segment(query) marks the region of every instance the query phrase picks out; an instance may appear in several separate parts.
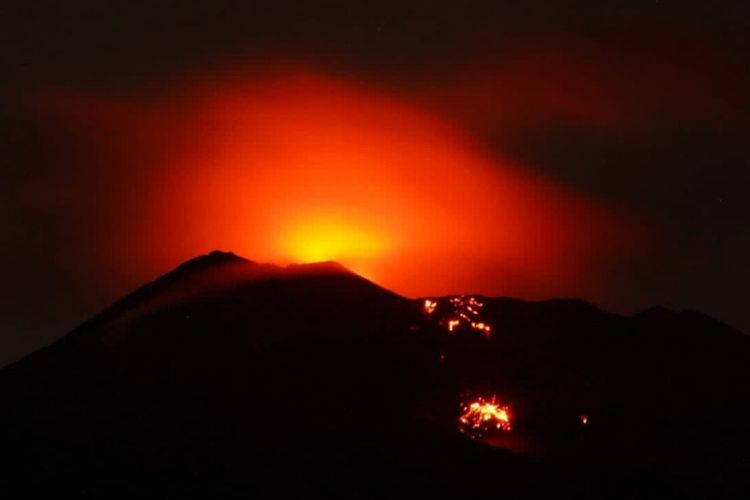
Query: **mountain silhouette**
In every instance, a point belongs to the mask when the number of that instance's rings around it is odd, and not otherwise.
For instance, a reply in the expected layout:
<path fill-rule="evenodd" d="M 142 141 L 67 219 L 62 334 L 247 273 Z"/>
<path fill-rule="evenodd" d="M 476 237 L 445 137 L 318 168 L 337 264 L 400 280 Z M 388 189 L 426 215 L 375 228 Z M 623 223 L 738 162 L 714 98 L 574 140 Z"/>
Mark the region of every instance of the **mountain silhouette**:
<path fill-rule="evenodd" d="M 425 314 L 424 301 L 400 297 L 332 262 L 282 267 L 252 262 L 230 253 L 214 252 L 191 260 L 122 299 L 53 344 L 0 371 L 4 489 L 14 492 L 92 496 L 293 497 L 321 494 L 344 498 L 413 495 L 447 498 L 498 497 L 539 498 L 562 494 L 590 497 L 728 496 L 746 489 L 750 475 L 750 338 L 698 312 L 654 308 L 631 317 L 611 314 L 581 300 L 524 301 L 519 299 L 474 297 L 487 331 L 457 321 L 457 332 L 445 328 L 467 298 L 433 297 L 435 310 Z M 496 395 L 511 406 L 513 430 L 484 439 L 472 439 L 458 430 L 461 402 L 486 393 Z"/>

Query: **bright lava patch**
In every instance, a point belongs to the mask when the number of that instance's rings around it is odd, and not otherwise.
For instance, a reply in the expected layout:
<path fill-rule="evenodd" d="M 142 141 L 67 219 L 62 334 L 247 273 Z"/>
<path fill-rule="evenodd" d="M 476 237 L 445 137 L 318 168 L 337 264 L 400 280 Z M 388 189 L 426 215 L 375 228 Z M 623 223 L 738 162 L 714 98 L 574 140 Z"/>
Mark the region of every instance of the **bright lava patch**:
<path fill-rule="evenodd" d="M 494 432 L 511 430 L 511 419 L 509 406 L 500 404 L 494 395 L 490 399 L 481 398 L 481 397 L 462 405 L 462 413 L 459 418 L 459 430 L 474 439 L 480 439 L 489 433 Z"/>

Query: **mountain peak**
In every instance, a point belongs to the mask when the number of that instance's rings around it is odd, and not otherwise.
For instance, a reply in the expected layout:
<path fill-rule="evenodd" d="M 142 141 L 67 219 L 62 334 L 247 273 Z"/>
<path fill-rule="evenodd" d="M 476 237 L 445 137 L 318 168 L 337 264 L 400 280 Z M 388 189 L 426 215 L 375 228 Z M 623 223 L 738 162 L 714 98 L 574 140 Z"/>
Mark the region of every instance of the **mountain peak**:
<path fill-rule="evenodd" d="M 202 294 L 208 294 L 237 287 L 247 283 L 271 279 L 286 279 L 331 276 L 346 276 L 367 281 L 337 262 L 329 261 L 281 266 L 268 263 L 259 263 L 239 256 L 232 252 L 214 250 L 209 253 L 197 256 L 182 263 L 172 270 L 135 290 L 78 328 L 107 323 L 119 318 L 127 318 L 131 319 L 154 309 Z"/>
<path fill-rule="evenodd" d="M 201 255 L 188 260 L 178 266 L 173 272 L 184 271 L 195 271 L 228 264 L 241 263 L 253 263 L 253 262 L 237 255 L 232 252 L 227 252 L 219 250 L 213 250 L 207 254 Z"/>

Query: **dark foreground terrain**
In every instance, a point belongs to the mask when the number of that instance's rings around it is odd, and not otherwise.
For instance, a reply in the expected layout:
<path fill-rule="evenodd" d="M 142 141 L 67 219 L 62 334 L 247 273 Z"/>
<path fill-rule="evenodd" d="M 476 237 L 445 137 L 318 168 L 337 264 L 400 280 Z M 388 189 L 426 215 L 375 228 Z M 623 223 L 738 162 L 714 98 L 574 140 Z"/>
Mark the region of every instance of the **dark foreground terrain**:
<path fill-rule="evenodd" d="M 36 494 L 88 497 L 264 498 L 287 497 L 395 498 L 408 495 L 417 498 L 714 498 L 750 496 L 750 338 L 698 313 L 653 309 L 632 317 L 613 316 L 579 300 L 537 302 L 483 298 L 482 318 L 492 329 L 490 336 L 462 326 L 448 333 L 445 322 L 455 315 L 448 298 L 437 298 L 435 312 L 426 315 L 422 302 L 404 299 L 331 263 L 283 268 L 256 264 L 230 254 L 216 252 L 193 260 L 140 289 L 47 348 L 0 371 L 0 413 L 1 493 L 4 499 Z M 492 393 L 511 406 L 513 430 L 475 440 L 458 431 L 459 403 Z"/>

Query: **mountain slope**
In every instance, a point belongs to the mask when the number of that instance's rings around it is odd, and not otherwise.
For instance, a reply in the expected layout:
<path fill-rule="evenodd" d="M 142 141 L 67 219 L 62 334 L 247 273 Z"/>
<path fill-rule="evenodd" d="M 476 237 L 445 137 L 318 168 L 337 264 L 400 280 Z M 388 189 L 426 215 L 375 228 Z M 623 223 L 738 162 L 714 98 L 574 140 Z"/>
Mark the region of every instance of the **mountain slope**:
<path fill-rule="evenodd" d="M 404 299 L 332 263 L 282 268 L 254 263 L 231 254 L 216 252 L 190 261 L 124 298 L 50 347 L 0 371 L 0 389 L 5 403 L 0 422 L 8 487 L 99 496 L 203 496 L 250 495 L 270 497 L 317 493 L 343 497 L 382 497 L 396 490 L 407 494 L 449 497 L 498 494 L 520 497 L 546 497 L 554 491 L 616 498 L 638 495 L 643 484 L 656 482 L 655 495 L 746 487 L 750 375 L 748 338 L 700 314 L 654 310 L 629 318 L 610 314 L 580 300 L 536 302 L 478 297 L 482 320 L 493 327 L 489 336 L 464 327 L 448 333 L 445 323 L 457 316 L 451 298 L 434 298 L 437 309 L 428 316 L 422 302 Z M 456 427 L 460 401 L 479 394 L 497 394 L 512 405 L 514 431 L 480 443 L 461 436 Z M 583 413 L 591 420 L 581 427 Z"/>

